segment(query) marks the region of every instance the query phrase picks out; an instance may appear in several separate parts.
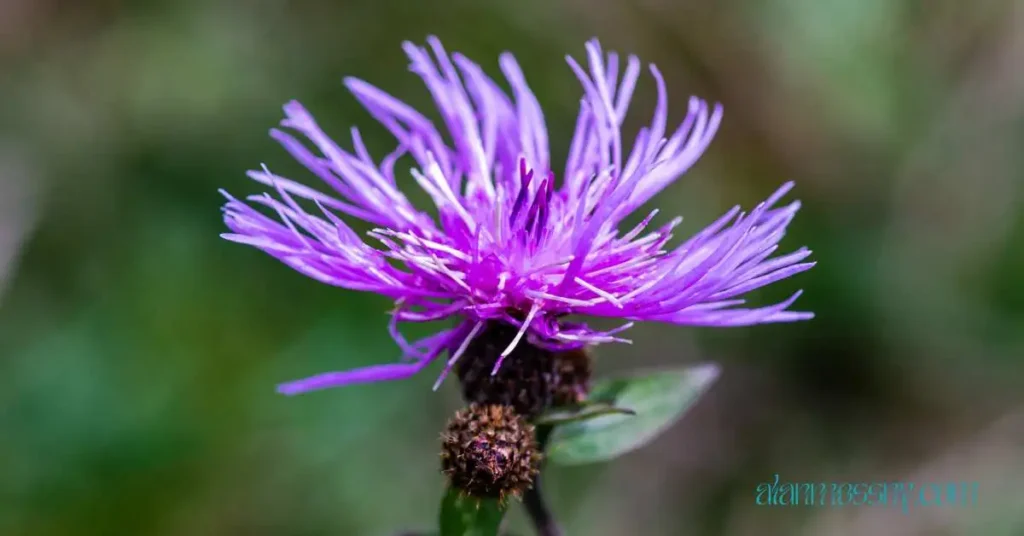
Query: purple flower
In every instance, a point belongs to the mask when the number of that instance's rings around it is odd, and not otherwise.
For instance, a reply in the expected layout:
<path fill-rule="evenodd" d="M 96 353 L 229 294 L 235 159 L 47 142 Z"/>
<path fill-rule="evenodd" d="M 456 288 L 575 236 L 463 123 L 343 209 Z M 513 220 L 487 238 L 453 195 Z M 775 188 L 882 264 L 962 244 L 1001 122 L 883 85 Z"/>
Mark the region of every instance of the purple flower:
<path fill-rule="evenodd" d="M 262 169 L 248 175 L 278 193 L 247 197 L 249 204 L 226 194 L 225 221 L 230 230 L 223 238 L 257 247 L 305 275 L 334 286 L 380 294 L 396 301 L 389 330 L 403 352 L 404 362 L 329 373 L 281 385 L 278 391 L 289 394 L 353 383 L 399 379 L 415 374 L 447 350 L 451 356 L 439 382 L 487 322 L 503 322 L 518 328 L 518 334 L 502 355 L 503 360 L 523 338 L 541 348 L 561 351 L 609 341 L 630 342 L 615 336 L 637 320 L 720 327 L 803 320 L 814 314 L 787 310 L 800 294 L 768 307 L 740 308 L 742 294 L 811 268 L 806 248 L 771 258 L 800 204 L 775 205 L 793 186 L 788 182 L 748 214 L 736 207 L 680 245 L 668 246 L 679 217 L 654 230 L 647 230 L 658 210 L 624 233 L 618 224 L 691 167 L 711 141 L 720 123 L 721 108 L 691 97 L 683 123 L 669 133 L 665 83 L 655 65 L 648 67 L 657 87 L 657 105 L 650 125 L 640 130 L 631 147 L 624 147 L 620 128 L 641 70 L 638 58 L 629 56 L 620 75 L 618 55 L 604 54 L 596 40 L 586 44 L 589 70 L 567 58 L 584 91 L 568 158 L 557 185 L 542 112 L 512 54 L 502 54 L 499 63 L 512 92 L 508 94 L 476 64 L 456 52 L 450 58 L 437 38 L 428 38 L 430 50 L 404 43 L 412 71 L 422 78 L 438 107 L 447 134 L 414 109 L 362 80 L 347 78 L 344 85 L 397 140 L 397 148 L 378 163 L 371 157 L 357 129 L 351 129 L 352 150 L 345 150 L 332 140 L 298 102 L 287 103 L 281 126 L 308 139 L 315 151 L 286 131 L 273 129 L 271 136 L 334 191 L 329 195 Z M 396 184 L 395 166 L 407 154 L 416 162 L 410 174 L 436 204 L 437 219 L 414 207 Z M 433 321 L 456 318 L 457 326 L 415 342 L 407 342 L 397 328 L 400 323 Z M 563 319 L 570 314 L 620 318 L 629 322 L 604 333 Z M 372 246 L 343 222 L 342 215 L 370 222 Z M 255 209 L 260 204 L 277 218 Z"/>

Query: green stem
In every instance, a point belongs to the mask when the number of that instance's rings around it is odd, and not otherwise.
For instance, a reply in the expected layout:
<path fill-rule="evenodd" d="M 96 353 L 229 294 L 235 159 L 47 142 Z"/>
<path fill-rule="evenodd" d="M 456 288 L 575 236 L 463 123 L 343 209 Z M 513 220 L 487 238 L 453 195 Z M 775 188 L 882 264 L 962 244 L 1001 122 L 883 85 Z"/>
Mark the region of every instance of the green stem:
<path fill-rule="evenodd" d="M 540 473 L 538 473 L 532 488 L 525 493 L 523 501 L 524 506 L 534 526 L 538 536 L 564 536 L 546 503 L 541 491 Z M 549 440 L 553 427 L 549 426 L 539 426 L 537 432 L 537 438 L 538 448 L 543 452 Z"/>

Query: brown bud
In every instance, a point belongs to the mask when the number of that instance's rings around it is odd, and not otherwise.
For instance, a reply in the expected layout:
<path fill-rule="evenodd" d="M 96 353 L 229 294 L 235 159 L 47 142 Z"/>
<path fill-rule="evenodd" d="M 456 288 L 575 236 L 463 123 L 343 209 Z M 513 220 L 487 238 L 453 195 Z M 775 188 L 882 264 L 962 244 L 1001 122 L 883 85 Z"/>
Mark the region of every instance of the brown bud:
<path fill-rule="evenodd" d="M 536 446 L 534 428 L 509 406 L 471 404 L 469 408 L 459 410 L 449 422 L 442 436 L 443 441 L 441 455 L 442 471 L 448 478 L 451 486 L 472 497 L 485 498 L 497 498 L 503 501 L 509 496 L 518 497 L 532 486 L 535 477 L 539 470 L 541 455 Z"/>

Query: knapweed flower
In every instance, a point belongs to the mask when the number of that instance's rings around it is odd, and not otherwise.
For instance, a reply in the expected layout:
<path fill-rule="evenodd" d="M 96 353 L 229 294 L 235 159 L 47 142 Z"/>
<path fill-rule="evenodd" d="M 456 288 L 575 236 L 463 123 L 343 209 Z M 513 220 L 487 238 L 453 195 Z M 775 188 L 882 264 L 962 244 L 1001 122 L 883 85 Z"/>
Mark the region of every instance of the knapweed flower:
<path fill-rule="evenodd" d="M 548 133 L 540 106 L 513 55 L 504 53 L 498 62 L 511 91 L 506 92 L 476 64 L 460 54 L 448 55 L 437 38 L 428 38 L 429 48 L 404 44 L 413 71 L 422 79 L 440 111 L 443 129 L 406 104 L 360 79 L 345 78 L 345 86 L 396 139 L 397 148 L 377 162 L 354 127 L 350 150 L 332 140 L 298 101 L 285 105 L 284 130 L 272 130 L 272 137 L 330 188 L 330 195 L 272 173 L 265 167 L 248 175 L 276 192 L 239 200 L 225 193 L 226 239 L 260 248 L 301 273 L 329 285 L 380 294 L 395 301 L 389 330 L 404 354 L 402 362 L 323 374 L 279 386 L 287 394 L 355 383 L 411 377 L 446 352 L 449 357 L 438 384 L 478 337 L 501 325 L 514 327 L 490 370 L 495 375 L 520 344 L 555 353 L 623 339 L 616 335 L 638 321 L 720 327 L 803 320 L 814 315 L 787 310 L 800 294 L 774 305 L 741 309 L 743 294 L 810 268 L 807 248 L 772 257 L 800 203 L 775 206 L 793 185 L 789 182 L 747 214 L 736 207 L 690 238 L 670 247 L 671 234 L 681 217 L 649 231 L 656 209 L 630 230 L 619 224 L 692 166 L 712 140 L 721 119 L 721 108 L 692 97 L 681 124 L 669 131 L 666 87 L 656 66 L 649 67 L 658 92 L 651 125 L 641 129 L 630 147 L 622 138 L 621 126 L 641 71 L 640 60 L 630 55 L 621 66 L 616 53 L 604 54 L 596 40 L 586 44 L 588 70 L 570 57 L 567 61 L 582 85 L 583 96 L 567 159 L 559 175 L 550 157 Z M 410 175 L 436 204 L 436 218 L 413 206 L 401 190 L 395 169 L 406 155 L 414 161 Z M 455 326 L 418 341 L 408 342 L 399 331 L 399 324 L 436 321 L 456 318 Z M 626 324 L 609 332 L 565 319 L 569 315 L 618 318 Z M 368 242 L 345 223 L 345 216 L 373 224 Z"/>

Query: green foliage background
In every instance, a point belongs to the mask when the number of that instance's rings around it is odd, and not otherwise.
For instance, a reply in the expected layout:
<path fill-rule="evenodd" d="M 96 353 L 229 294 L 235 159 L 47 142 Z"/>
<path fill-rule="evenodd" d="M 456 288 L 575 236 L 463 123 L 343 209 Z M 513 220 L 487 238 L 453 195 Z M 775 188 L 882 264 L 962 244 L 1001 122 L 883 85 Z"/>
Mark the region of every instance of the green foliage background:
<path fill-rule="evenodd" d="M 652 445 L 609 465 L 556 469 L 546 481 L 570 535 L 1024 534 L 1024 396 L 1024 216 L 1024 5 L 1013 0 L 629 1 L 247 1 L 3 0 L 0 11 L 0 535 L 384 535 L 432 524 L 442 489 L 436 453 L 438 431 L 459 402 L 453 383 L 432 394 L 433 371 L 406 382 L 355 387 L 288 398 L 274 394 L 274 383 L 328 370 L 394 360 L 398 352 L 386 334 L 385 299 L 317 285 L 254 250 L 221 241 L 218 187 L 240 195 L 261 190 L 243 172 L 264 162 L 277 172 L 314 183 L 267 135 L 288 99 L 300 99 L 336 137 L 357 123 L 378 155 L 391 142 L 339 83 L 343 75 L 359 76 L 428 111 L 429 96 L 407 68 L 399 43 L 433 34 L 496 74 L 498 52 L 515 52 L 544 108 L 558 155 L 565 155 L 580 92 L 562 56 L 582 56 L 586 38 L 657 63 L 667 78 L 677 121 L 691 93 L 724 103 L 726 112 L 721 134 L 698 165 L 657 199 L 664 215 L 685 214 L 685 231 L 697 230 L 736 203 L 750 207 L 788 178 L 805 204 L 783 246 L 813 248 L 818 267 L 755 296 L 763 303 L 804 287 L 799 305 L 819 315 L 809 323 L 712 331 L 649 324 L 632 330 L 635 345 L 600 349 L 598 366 L 602 373 L 653 364 L 720 361 L 724 376 L 688 418 Z M 777 472 L 792 481 L 852 480 L 979 481 L 982 493 L 977 507 L 916 510 L 907 515 L 880 509 L 767 509 L 754 506 L 754 488 Z M 630 129 L 647 120 L 655 92 L 649 79 L 643 80 Z M 515 511 L 513 529 L 527 526 Z"/>

